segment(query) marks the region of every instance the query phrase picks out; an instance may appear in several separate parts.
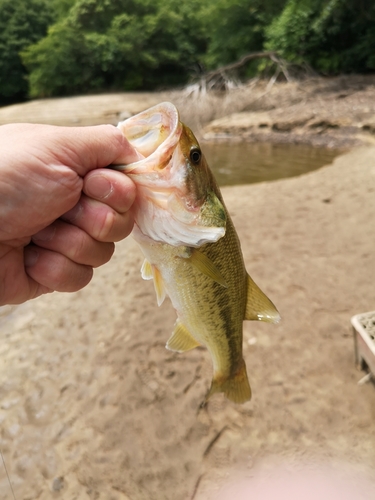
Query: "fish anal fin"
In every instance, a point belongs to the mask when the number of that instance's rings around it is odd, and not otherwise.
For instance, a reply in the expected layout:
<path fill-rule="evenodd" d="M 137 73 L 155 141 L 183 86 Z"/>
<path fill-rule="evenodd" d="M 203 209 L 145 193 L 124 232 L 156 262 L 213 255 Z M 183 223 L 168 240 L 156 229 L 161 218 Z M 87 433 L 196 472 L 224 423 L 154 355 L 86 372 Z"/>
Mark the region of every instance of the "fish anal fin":
<path fill-rule="evenodd" d="M 144 280 L 148 280 L 153 279 L 152 266 L 147 259 L 145 259 L 142 265 L 141 270 L 141 275 Z"/>
<path fill-rule="evenodd" d="M 178 320 L 177 320 L 172 334 L 167 343 L 166 348 L 172 351 L 183 352 L 190 350 L 200 345 L 193 337 L 184 325 Z"/>
<path fill-rule="evenodd" d="M 227 289 L 227 284 L 224 278 L 215 264 L 204 254 L 195 248 L 190 255 L 187 260 L 197 269 L 202 273 L 221 285 Z"/>
<path fill-rule="evenodd" d="M 224 393 L 225 397 L 236 404 L 243 404 L 251 399 L 251 390 L 247 374 L 245 362 L 242 360 L 236 372 L 229 377 L 225 378 L 218 376 L 214 376 L 210 389 L 205 399 L 205 403 L 214 393 Z"/>
<path fill-rule="evenodd" d="M 247 277 L 247 302 L 244 320 L 258 320 L 273 323 L 277 323 L 280 319 L 280 315 L 273 303 L 271 301 L 261 290 L 252 279 L 248 274 Z"/>
<path fill-rule="evenodd" d="M 156 293 L 158 306 L 160 306 L 163 302 L 166 296 L 166 292 L 164 282 L 161 274 L 159 270 L 156 266 L 152 265 L 151 266 L 154 285 L 155 291 Z"/>

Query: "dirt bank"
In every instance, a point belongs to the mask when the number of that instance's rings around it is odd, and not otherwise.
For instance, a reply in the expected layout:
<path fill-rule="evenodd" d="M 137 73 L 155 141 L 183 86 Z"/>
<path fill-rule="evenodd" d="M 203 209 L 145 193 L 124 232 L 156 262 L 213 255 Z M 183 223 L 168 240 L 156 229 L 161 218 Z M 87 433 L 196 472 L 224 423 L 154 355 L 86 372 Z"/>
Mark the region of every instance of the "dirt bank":
<path fill-rule="evenodd" d="M 140 279 L 141 254 L 131 237 L 119 244 L 112 262 L 97 271 L 90 286 L 75 294 L 51 294 L 19 307 L 0 309 L 0 403 L 1 445 L 18 500 L 23 499 L 181 500 L 213 498 L 221 484 L 237 473 L 252 477 L 257 466 L 267 466 L 270 456 L 296 465 L 302 461 L 334 463 L 341 460 L 360 470 L 375 468 L 375 397 L 373 385 L 357 385 L 362 374 L 355 369 L 350 319 L 353 314 L 374 309 L 375 297 L 373 274 L 375 263 L 373 229 L 375 217 L 375 146 L 361 146 L 336 159 L 334 164 L 299 178 L 223 189 L 223 195 L 238 230 L 248 271 L 278 306 L 283 320 L 278 326 L 246 322 L 244 326 L 244 353 L 254 394 L 252 402 L 235 407 L 219 395 L 212 398 L 204 410 L 197 409 L 210 383 L 211 369 L 208 353 L 201 348 L 178 356 L 164 349 L 176 316 L 168 302 L 158 309 L 151 283 Z M 4 471 L 0 465 L 0 500 L 12 498 Z"/>
<path fill-rule="evenodd" d="M 375 76 L 343 76 L 329 79 L 313 79 L 300 82 L 281 83 L 269 88 L 262 82 L 253 87 L 252 93 L 246 88 L 236 90 L 239 94 L 238 100 L 244 104 L 239 111 L 214 120 L 204 128 L 204 139 L 209 140 L 238 140 L 307 143 L 318 146 L 335 147 L 350 147 L 365 142 L 375 143 Z"/>
<path fill-rule="evenodd" d="M 183 120 L 187 123 L 205 140 L 237 140 L 305 143 L 320 146 L 339 148 L 347 148 L 366 143 L 375 143 L 375 76 L 358 76 L 352 75 L 333 78 L 316 78 L 298 82 L 269 84 L 263 81 L 254 81 L 225 93 L 203 92 L 196 87 L 174 92 L 144 93 L 122 93 L 37 100 L 0 108 L 0 124 L 12 122 L 24 122 L 47 123 L 61 125 L 85 125 L 105 123 L 117 124 L 118 121 L 164 100 L 170 100 L 178 106 Z"/>

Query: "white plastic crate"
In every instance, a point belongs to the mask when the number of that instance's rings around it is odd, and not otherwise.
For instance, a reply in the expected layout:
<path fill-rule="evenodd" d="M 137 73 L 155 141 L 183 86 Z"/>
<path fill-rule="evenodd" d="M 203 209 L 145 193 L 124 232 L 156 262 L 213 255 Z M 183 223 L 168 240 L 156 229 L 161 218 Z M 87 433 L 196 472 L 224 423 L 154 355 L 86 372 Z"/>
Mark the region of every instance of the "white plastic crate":
<path fill-rule="evenodd" d="M 364 369 L 366 365 L 375 379 L 375 311 L 370 311 L 372 312 L 363 313 L 356 315 L 351 318 L 351 322 L 353 327 L 354 342 L 355 348 L 355 357 L 356 363 L 359 368 Z"/>

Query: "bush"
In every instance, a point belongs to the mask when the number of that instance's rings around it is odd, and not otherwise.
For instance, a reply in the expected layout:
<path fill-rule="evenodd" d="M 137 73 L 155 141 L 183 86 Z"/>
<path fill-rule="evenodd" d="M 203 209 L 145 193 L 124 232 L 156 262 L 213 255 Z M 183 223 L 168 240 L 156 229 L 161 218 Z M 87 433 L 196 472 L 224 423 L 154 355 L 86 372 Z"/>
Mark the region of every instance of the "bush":
<path fill-rule="evenodd" d="M 176 0 L 78 0 L 70 11 L 68 16 L 50 29 L 47 37 L 27 48 L 22 54 L 24 63 L 30 72 L 30 94 L 34 97 L 77 93 L 107 89 L 125 90 L 154 88 L 158 85 L 175 85 L 186 81 L 192 68 L 198 63 L 200 54 L 205 50 L 205 37 L 198 18 L 200 0 L 194 0 L 186 3 Z"/>
<path fill-rule="evenodd" d="M 282 13 L 267 29 L 267 48 L 279 51 L 283 57 L 292 62 L 300 63 L 307 62 L 315 69 L 325 74 L 335 74 L 341 72 L 365 72 L 375 69 L 375 55 L 374 51 L 375 41 L 375 3 L 371 0 L 289 0 Z"/>
<path fill-rule="evenodd" d="M 20 51 L 41 38 L 46 34 L 48 25 L 53 21 L 53 12 L 46 1 L 42 0 L 0 0 L 0 103 L 7 103 L 23 99 L 27 96 L 28 90 L 28 83 L 26 77 L 26 69 L 23 64 L 19 55 Z"/>
<path fill-rule="evenodd" d="M 209 38 L 208 50 L 204 58 L 206 65 L 210 68 L 214 68 L 237 60 L 243 55 L 248 53 L 262 50 L 265 38 L 265 29 L 275 16 L 281 12 L 286 0 L 215 0 L 205 10 L 203 15 L 207 33 Z"/>

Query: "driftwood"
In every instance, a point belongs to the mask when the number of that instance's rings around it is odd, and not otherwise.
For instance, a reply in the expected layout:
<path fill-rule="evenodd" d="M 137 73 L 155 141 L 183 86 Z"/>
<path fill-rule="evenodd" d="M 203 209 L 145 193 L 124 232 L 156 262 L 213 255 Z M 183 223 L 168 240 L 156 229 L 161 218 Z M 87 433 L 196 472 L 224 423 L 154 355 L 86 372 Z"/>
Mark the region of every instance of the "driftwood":
<path fill-rule="evenodd" d="M 251 60 L 263 58 L 269 58 L 276 66 L 276 70 L 270 82 L 274 83 L 281 72 L 287 81 L 292 81 L 288 71 L 287 62 L 280 57 L 275 51 L 263 51 L 261 52 L 254 52 L 246 54 L 238 61 L 220 67 L 214 70 L 201 74 L 199 80 L 200 80 L 199 85 L 201 88 L 210 89 L 214 88 L 223 90 L 229 88 L 233 82 L 233 81 L 228 74 L 242 67 Z"/>

